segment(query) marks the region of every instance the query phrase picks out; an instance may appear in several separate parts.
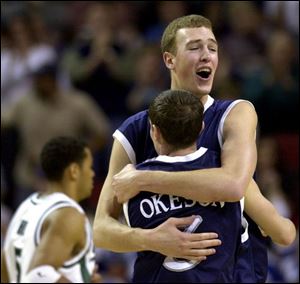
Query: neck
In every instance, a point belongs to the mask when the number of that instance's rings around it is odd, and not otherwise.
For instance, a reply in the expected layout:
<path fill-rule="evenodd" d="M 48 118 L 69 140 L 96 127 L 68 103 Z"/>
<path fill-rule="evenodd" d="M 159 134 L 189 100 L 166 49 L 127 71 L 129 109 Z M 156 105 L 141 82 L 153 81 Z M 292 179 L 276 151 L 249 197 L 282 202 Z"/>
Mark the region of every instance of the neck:
<path fill-rule="evenodd" d="M 45 192 L 44 190 L 42 194 L 42 195 L 46 195 L 56 193 L 56 192 L 65 194 L 72 199 L 78 202 L 79 201 L 77 195 L 76 196 L 76 191 L 74 186 L 68 183 L 62 181 L 62 182 L 59 183 L 55 182 L 51 182 L 47 183 Z"/>
<path fill-rule="evenodd" d="M 176 78 L 173 77 L 175 76 L 170 75 L 172 76 L 171 83 L 171 89 L 174 90 L 186 90 L 190 92 L 200 98 L 201 101 L 203 105 L 205 104 L 208 98 L 208 95 L 210 94 L 202 94 L 199 92 L 195 92 L 191 90 L 185 88 L 181 86 Z"/>
<path fill-rule="evenodd" d="M 196 151 L 197 149 L 196 143 L 192 145 L 183 149 L 176 149 L 178 150 L 170 149 L 164 149 L 164 151 L 161 151 L 161 155 L 166 155 L 171 157 L 178 156 L 184 156 L 192 153 Z"/>
<path fill-rule="evenodd" d="M 200 99 L 203 105 L 204 107 L 206 102 L 207 102 L 208 98 L 208 96 L 210 95 L 205 95 L 200 98 Z"/>

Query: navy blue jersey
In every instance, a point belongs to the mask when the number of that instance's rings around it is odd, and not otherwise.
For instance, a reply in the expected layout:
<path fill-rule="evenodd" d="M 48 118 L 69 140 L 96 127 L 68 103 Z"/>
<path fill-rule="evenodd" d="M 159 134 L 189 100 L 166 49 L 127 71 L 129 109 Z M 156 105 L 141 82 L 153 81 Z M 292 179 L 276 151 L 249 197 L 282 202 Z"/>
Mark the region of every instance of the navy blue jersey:
<path fill-rule="evenodd" d="M 236 254 L 240 243 L 240 237 L 242 228 L 241 223 L 241 209 L 240 202 L 233 202 L 227 203 L 223 202 L 201 203 L 171 195 L 165 195 L 148 192 L 141 192 L 128 202 L 125 214 L 129 223 L 132 227 L 148 228 L 152 228 L 156 227 L 171 217 L 185 217 L 193 215 L 198 215 L 201 219 L 201 224 L 196 228 L 195 232 L 216 232 L 223 244 L 216 248 L 217 254 L 209 257 L 206 261 L 200 262 L 180 260 L 164 256 L 158 253 L 147 251 L 139 253 L 135 264 L 133 282 L 145 282 L 156 283 L 167 282 L 172 283 L 176 282 L 187 283 L 232 283 L 234 280 L 234 274 Z M 220 156 L 218 152 L 210 151 L 202 147 L 195 152 L 186 156 L 175 157 L 161 156 L 144 162 L 144 163 L 137 165 L 137 169 L 146 170 L 182 171 L 216 167 L 220 167 Z"/>
<path fill-rule="evenodd" d="M 146 110 L 130 117 L 117 129 L 113 135 L 123 146 L 133 164 L 137 164 L 154 157 L 157 156 L 153 143 L 150 136 L 150 125 L 148 119 L 148 111 Z M 198 148 L 202 146 L 221 154 L 221 149 L 223 142 L 223 127 L 225 119 L 230 111 L 240 100 L 215 100 L 208 95 L 208 99 L 204 106 L 204 120 L 205 126 L 197 141 Z M 267 274 L 267 246 L 266 239 L 260 233 L 256 225 L 249 217 L 248 221 L 249 225 L 249 235 L 252 251 L 251 253 L 245 253 L 245 249 L 241 249 L 244 253 L 245 259 L 252 255 L 255 255 L 254 260 L 255 268 L 249 266 L 248 270 L 245 274 L 249 275 L 249 271 L 255 271 L 252 281 L 249 281 L 249 276 L 242 282 L 265 282 Z M 237 261 L 237 270 L 240 271 L 246 270 L 245 263 L 250 263 L 250 261 L 241 260 L 241 267 L 239 267 L 239 258 Z M 239 279 L 241 279 L 243 273 L 239 273 Z"/>

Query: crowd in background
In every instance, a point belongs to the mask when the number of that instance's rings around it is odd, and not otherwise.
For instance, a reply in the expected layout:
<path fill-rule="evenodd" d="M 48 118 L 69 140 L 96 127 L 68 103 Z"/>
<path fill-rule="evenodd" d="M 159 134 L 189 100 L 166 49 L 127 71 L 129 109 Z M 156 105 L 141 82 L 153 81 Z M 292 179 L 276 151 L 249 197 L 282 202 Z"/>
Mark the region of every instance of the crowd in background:
<path fill-rule="evenodd" d="M 292 219 L 298 229 L 299 169 L 298 150 L 299 66 L 299 1 L 293 1 L 78 1 L 1 1 L 1 208 L 1 241 L 12 213 L 21 200 L 32 191 L 43 187 L 42 175 L 38 163 L 38 154 L 44 143 L 53 136 L 67 134 L 86 138 L 94 152 L 95 186 L 92 197 L 84 203 L 85 209 L 93 216 L 102 184 L 107 173 L 112 140 L 111 134 L 128 116 L 146 108 L 156 95 L 170 86 L 169 73 L 163 63 L 160 47 L 160 40 L 164 29 L 171 20 L 187 14 L 202 14 L 211 20 L 219 47 L 219 65 L 211 95 L 215 98 L 230 99 L 247 99 L 253 103 L 258 114 L 259 122 L 257 137 L 258 156 L 257 181 L 263 194 L 268 197 L 283 215 Z M 299 248 L 298 241 L 287 250 L 270 243 L 269 252 L 269 282 L 299 282 L 299 266 L 298 262 Z M 131 277 L 133 254 L 119 254 L 98 250 L 99 265 L 106 282 L 126 282 Z"/>

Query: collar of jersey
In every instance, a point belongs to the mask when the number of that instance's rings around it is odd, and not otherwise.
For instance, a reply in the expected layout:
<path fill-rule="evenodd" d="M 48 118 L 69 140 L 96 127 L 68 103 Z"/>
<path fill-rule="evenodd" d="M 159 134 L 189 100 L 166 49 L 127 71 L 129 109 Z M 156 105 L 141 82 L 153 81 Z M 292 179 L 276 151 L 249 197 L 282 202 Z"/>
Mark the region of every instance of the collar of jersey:
<path fill-rule="evenodd" d="M 183 156 L 176 156 L 170 157 L 172 156 L 161 155 L 155 158 L 147 160 L 148 161 L 158 161 L 168 163 L 183 162 L 187 162 L 192 161 L 197 159 L 206 153 L 207 149 L 208 148 L 200 147 L 198 150 L 190 154 Z"/>
<path fill-rule="evenodd" d="M 206 102 L 204 105 L 204 112 L 213 104 L 214 100 L 209 94 Z"/>

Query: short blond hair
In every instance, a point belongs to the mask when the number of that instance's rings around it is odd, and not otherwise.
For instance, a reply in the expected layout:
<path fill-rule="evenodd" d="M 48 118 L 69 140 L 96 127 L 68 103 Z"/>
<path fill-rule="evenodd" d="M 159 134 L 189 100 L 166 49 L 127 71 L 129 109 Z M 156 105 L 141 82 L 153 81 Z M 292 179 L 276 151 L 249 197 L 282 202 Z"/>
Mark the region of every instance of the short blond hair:
<path fill-rule="evenodd" d="M 166 28 L 163 34 L 161 41 L 161 49 L 162 53 L 166 52 L 170 52 L 174 54 L 176 54 L 177 49 L 176 46 L 176 34 L 179 29 L 184 28 L 206 27 L 212 30 L 212 25 L 209 19 L 206 18 L 200 15 L 191 14 L 193 15 L 191 15 L 180 17 L 172 21 Z"/>

